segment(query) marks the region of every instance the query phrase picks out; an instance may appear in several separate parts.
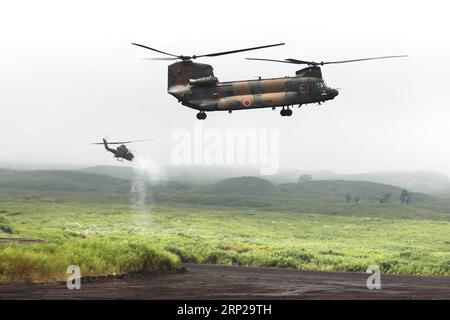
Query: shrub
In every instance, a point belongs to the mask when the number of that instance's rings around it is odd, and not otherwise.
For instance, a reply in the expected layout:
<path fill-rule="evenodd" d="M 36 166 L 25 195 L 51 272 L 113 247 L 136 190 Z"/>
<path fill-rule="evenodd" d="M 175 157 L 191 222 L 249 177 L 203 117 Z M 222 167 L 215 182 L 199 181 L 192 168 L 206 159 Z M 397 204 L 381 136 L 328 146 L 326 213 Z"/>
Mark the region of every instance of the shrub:
<path fill-rule="evenodd" d="M 58 246 L 46 243 L 33 245 L 11 244 L 0 246 L 0 282 L 29 282 L 63 280 L 67 278 L 66 270 L 69 265 L 76 265 L 80 267 L 82 276 L 93 276 L 106 275 L 114 273 L 125 273 L 137 271 L 144 271 L 153 272 L 174 269 L 179 266 L 179 258 L 171 253 L 159 248 L 150 246 L 145 241 L 129 240 L 116 240 L 109 238 L 95 237 L 87 239 L 71 239 Z"/>
<path fill-rule="evenodd" d="M 0 232 L 10 234 L 14 233 L 14 229 L 13 228 L 10 224 L 6 217 L 4 217 L 0 216 Z"/>

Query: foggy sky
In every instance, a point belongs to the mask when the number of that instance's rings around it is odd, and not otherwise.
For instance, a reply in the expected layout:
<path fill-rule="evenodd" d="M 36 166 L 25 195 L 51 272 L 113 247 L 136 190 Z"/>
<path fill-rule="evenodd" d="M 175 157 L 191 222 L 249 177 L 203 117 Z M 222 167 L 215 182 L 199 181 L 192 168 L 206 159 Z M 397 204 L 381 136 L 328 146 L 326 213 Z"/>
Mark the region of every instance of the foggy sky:
<path fill-rule="evenodd" d="M 450 174 L 450 124 L 448 77 L 450 73 L 449 6 L 446 1 L 196 1 L 3 1 L 0 12 L 0 163 L 53 163 L 83 165 L 118 164 L 101 147 L 89 145 L 108 134 L 110 139 L 137 139 L 154 138 L 153 142 L 137 144 L 132 147 L 139 155 L 150 157 L 160 165 L 170 165 L 171 133 L 177 129 L 193 129 L 196 111 L 182 106 L 166 92 L 168 62 L 140 60 L 144 57 L 160 57 L 155 53 L 130 45 L 137 42 L 178 54 L 199 54 L 283 42 L 287 46 L 200 60 L 213 65 L 216 76 L 222 81 L 293 75 L 298 68 L 294 65 L 246 61 L 243 57 L 288 58 L 323 60 L 336 60 L 407 53 L 410 58 L 373 61 L 323 67 L 324 79 L 329 86 L 341 89 L 337 98 L 320 106 L 309 106 L 295 110 L 292 117 L 281 117 L 278 111 L 266 110 L 209 113 L 203 128 L 280 129 L 280 163 L 282 167 L 309 170 L 329 169 L 344 173 L 397 170 L 432 170 Z"/>

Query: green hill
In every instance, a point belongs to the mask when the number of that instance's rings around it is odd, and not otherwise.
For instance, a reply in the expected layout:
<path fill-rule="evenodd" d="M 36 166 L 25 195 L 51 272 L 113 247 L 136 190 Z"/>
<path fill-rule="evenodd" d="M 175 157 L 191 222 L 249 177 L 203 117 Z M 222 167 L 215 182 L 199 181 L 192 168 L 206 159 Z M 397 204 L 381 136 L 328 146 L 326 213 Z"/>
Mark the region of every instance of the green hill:
<path fill-rule="evenodd" d="M 298 198 L 306 200 L 311 200 L 335 202 L 341 202 L 345 201 L 346 194 L 352 195 L 352 198 L 359 197 L 361 202 L 366 202 L 371 203 L 378 202 L 378 199 L 385 194 L 391 194 L 391 202 L 398 202 L 402 188 L 389 185 L 364 181 L 327 180 L 320 181 L 313 181 L 301 183 L 283 184 L 279 186 L 282 191 L 294 195 Z M 410 192 L 411 198 L 411 202 L 430 202 L 435 199 L 431 196 L 426 194 Z"/>
<path fill-rule="evenodd" d="M 83 172 L 89 173 L 92 174 L 104 175 L 116 178 L 125 179 L 132 179 L 134 175 L 134 172 L 132 167 L 126 166 L 96 166 L 92 167 L 88 167 L 81 170 Z"/>
<path fill-rule="evenodd" d="M 359 181 L 365 181 L 405 188 L 411 191 L 438 194 L 450 192 L 450 178 L 443 174 L 429 171 L 389 172 L 378 172 L 354 174 L 339 174 L 328 170 L 311 172 L 291 169 L 281 169 L 278 175 L 263 177 L 259 175 L 259 168 L 251 167 L 236 168 L 221 166 L 193 166 L 177 167 L 165 167 L 164 170 L 169 179 L 174 180 L 195 183 L 211 183 L 218 182 L 224 179 L 248 176 L 260 177 L 270 181 L 275 184 L 292 183 L 297 182 L 301 174 L 311 174 L 313 181 L 332 180 Z M 134 175 L 133 167 L 115 166 L 96 166 L 83 169 L 82 171 L 92 173 L 106 175 L 126 179 L 132 179 Z"/>
<path fill-rule="evenodd" d="M 338 179 L 357 181 L 368 181 L 385 184 L 396 186 L 419 192 L 434 193 L 446 190 L 450 190 L 450 179 L 446 176 L 442 174 L 428 171 L 416 171 L 414 172 L 381 172 L 345 175 L 340 175 Z"/>
<path fill-rule="evenodd" d="M 245 202 L 262 204 L 273 203 L 281 199 L 285 202 L 289 201 L 324 202 L 345 202 L 346 194 L 360 198 L 360 202 L 375 203 L 385 194 L 391 194 L 391 202 L 398 202 L 402 188 L 378 183 L 362 181 L 328 180 L 281 184 L 279 185 L 264 179 L 256 177 L 238 177 L 225 179 L 215 183 L 203 184 L 196 184 L 180 181 L 170 181 L 157 185 L 147 186 L 147 192 L 154 194 L 162 201 L 166 199 L 212 204 L 221 204 L 232 201 L 245 204 Z M 126 194 L 130 192 L 131 184 L 128 179 L 112 177 L 113 171 L 118 176 L 126 177 L 131 167 L 96 167 L 96 173 L 104 169 L 105 174 L 95 174 L 84 171 L 56 171 L 44 170 L 36 171 L 0 170 L 0 189 L 21 190 L 29 190 L 49 192 L 88 192 L 110 194 Z M 426 194 L 416 193 L 410 193 L 412 202 L 419 203 L 433 202 L 434 198 Z"/>
<path fill-rule="evenodd" d="M 59 171 L 53 170 L 27 171 L 5 170 L 0 170 L 0 189 L 19 190 L 49 191 L 60 192 L 89 192 L 112 193 L 129 192 L 129 182 L 125 180 L 102 175 L 91 174 L 78 171 Z"/>
<path fill-rule="evenodd" d="M 197 192 L 204 192 L 210 194 L 222 195 L 225 194 L 232 194 L 251 195 L 260 196 L 271 195 L 280 193 L 280 191 L 276 185 L 269 181 L 261 178 L 253 177 L 238 177 L 236 178 L 231 178 L 219 181 L 215 183 L 202 186 L 197 189 Z"/>

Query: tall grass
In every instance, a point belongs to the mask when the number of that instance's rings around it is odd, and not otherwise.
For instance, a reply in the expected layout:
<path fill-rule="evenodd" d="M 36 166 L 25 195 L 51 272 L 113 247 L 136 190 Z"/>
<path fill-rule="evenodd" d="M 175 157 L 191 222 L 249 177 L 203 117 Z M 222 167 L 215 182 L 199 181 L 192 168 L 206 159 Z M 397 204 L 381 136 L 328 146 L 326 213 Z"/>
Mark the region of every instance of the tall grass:
<path fill-rule="evenodd" d="M 97 204 L 0 201 L 0 215 L 6 218 L 1 220 L 14 230 L 14 236 L 42 239 L 45 243 L 32 245 L 16 244 L 0 244 L 0 282 L 60 280 L 68 278 L 65 272 L 68 265 L 79 265 L 83 276 L 122 273 L 141 270 L 154 271 L 175 268 L 182 262 L 233 264 L 247 266 L 286 267 L 313 270 L 328 270 L 365 272 L 369 265 L 378 264 L 384 273 L 431 275 L 450 275 L 450 223 L 446 217 L 449 213 L 437 211 L 432 219 L 426 219 L 429 213 L 398 206 L 384 206 L 380 213 L 374 206 L 369 217 L 360 211 L 366 206 L 343 206 L 338 210 L 348 210 L 346 215 L 334 215 L 314 214 L 296 211 L 221 208 L 200 206 L 164 205 L 137 209 L 126 204 Z"/>
<path fill-rule="evenodd" d="M 54 281 L 67 279 L 66 269 L 70 265 L 79 265 L 82 276 L 92 276 L 107 275 L 117 273 L 126 273 L 136 271 L 146 271 L 150 272 L 168 270 L 178 268 L 179 260 L 177 256 L 164 250 L 148 244 L 143 241 L 112 238 L 113 237 L 94 237 L 87 239 L 71 239 L 61 244 L 53 243 L 28 245 L 16 244 L 3 245 L 0 249 L 0 282 L 27 282 Z"/>

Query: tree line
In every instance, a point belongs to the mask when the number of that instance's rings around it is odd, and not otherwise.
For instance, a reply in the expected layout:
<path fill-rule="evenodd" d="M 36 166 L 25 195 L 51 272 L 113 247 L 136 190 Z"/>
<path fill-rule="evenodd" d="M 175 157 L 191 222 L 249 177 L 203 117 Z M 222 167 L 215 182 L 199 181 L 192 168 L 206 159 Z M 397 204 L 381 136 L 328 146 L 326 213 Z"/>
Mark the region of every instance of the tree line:
<path fill-rule="evenodd" d="M 406 189 L 402 189 L 402 190 L 399 197 L 400 203 L 405 204 L 409 204 L 411 200 L 411 194 Z M 393 196 L 392 192 L 388 192 L 376 198 L 378 199 L 376 200 L 381 204 L 383 204 L 392 202 L 392 196 Z M 361 200 L 360 199 L 359 195 L 354 196 L 349 193 L 346 193 L 345 197 L 345 201 L 348 203 L 353 202 L 357 203 Z"/>

